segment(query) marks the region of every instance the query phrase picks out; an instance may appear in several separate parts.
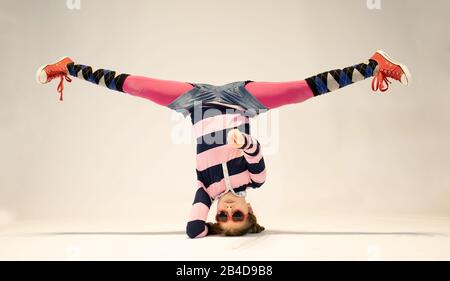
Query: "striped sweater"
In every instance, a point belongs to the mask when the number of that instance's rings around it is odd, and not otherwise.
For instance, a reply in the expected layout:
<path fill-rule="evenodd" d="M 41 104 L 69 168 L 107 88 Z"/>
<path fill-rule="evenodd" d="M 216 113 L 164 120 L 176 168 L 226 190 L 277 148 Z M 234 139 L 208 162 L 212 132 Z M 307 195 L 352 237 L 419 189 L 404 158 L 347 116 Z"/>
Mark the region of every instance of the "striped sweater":
<path fill-rule="evenodd" d="M 197 238 L 206 236 L 208 232 L 206 221 L 210 207 L 213 201 L 217 199 L 228 191 L 225 182 L 223 163 L 227 168 L 231 186 L 234 192 L 243 192 L 249 187 L 258 188 L 265 182 L 266 172 L 264 160 L 259 142 L 250 136 L 250 129 L 249 118 L 240 112 L 223 105 L 215 104 L 207 104 L 197 108 L 190 114 L 194 129 L 194 133 L 197 140 L 196 168 L 197 174 L 197 188 L 187 226 L 186 231 L 190 238 Z M 235 148 L 227 144 L 226 140 L 228 132 L 233 129 L 237 129 L 245 136 L 245 144 L 241 149 Z"/>

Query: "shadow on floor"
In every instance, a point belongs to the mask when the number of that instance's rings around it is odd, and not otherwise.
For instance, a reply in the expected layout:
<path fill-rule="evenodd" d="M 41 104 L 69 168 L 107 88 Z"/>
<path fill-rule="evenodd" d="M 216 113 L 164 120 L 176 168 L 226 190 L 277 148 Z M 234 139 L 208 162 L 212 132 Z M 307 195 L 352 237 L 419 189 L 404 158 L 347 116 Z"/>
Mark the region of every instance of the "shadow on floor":
<path fill-rule="evenodd" d="M 330 236 L 367 236 L 365 235 L 374 236 L 394 236 L 398 235 L 403 236 L 448 236 L 445 234 L 440 233 L 422 232 L 373 232 L 351 231 L 334 232 L 326 231 L 298 231 L 276 230 L 267 230 L 257 235 L 259 236 L 274 235 L 307 235 Z M 185 231 L 148 231 L 144 232 L 134 231 L 130 231 L 124 232 L 118 231 L 98 232 L 95 231 L 91 232 L 53 232 L 31 233 L 28 235 L 35 236 L 58 236 L 81 235 L 114 235 L 121 236 L 119 235 L 130 236 L 148 236 L 171 235 L 185 235 Z"/>
<path fill-rule="evenodd" d="M 268 230 L 261 233 L 268 235 L 317 235 L 321 236 L 326 235 L 330 236 L 339 235 L 343 236 L 347 235 L 362 236 L 366 235 L 381 236 L 392 236 L 396 235 L 417 236 L 447 236 L 444 234 L 439 233 L 423 232 L 374 232 L 352 231 L 331 232 L 329 231 L 297 231 L 275 230 Z"/>
<path fill-rule="evenodd" d="M 119 231 L 115 231 L 101 232 L 94 231 L 92 232 L 51 232 L 33 233 L 29 235 L 57 236 L 76 235 L 115 235 L 119 236 L 121 235 L 128 236 L 133 235 L 131 236 L 140 235 L 144 236 L 171 235 L 185 235 L 186 231 L 155 231 L 147 232 L 131 231 L 123 232 Z"/>

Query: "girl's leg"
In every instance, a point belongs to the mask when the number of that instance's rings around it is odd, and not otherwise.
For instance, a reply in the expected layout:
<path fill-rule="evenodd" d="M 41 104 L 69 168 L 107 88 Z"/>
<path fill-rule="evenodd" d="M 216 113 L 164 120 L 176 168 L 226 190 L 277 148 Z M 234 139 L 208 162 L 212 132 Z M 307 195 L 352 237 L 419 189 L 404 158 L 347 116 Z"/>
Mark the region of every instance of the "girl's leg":
<path fill-rule="evenodd" d="M 99 69 L 93 70 L 91 66 L 76 64 L 72 62 L 67 65 L 67 69 L 70 75 L 93 83 L 95 84 L 104 86 L 110 89 L 126 93 L 148 99 L 160 105 L 166 106 L 181 95 L 192 89 L 193 87 L 190 83 L 157 79 L 140 76 L 136 76 L 127 74 L 119 74 L 114 71 L 103 69 Z"/>
<path fill-rule="evenodd" d="M 312 97 L 328 93 L 373 76 L 377 65 L 377 61 L 372 60 L 342 69 L 337 69 L 325 72 L 308 78 L 304 80 L 285 82 L 249 82 L 244 87 L 252 94 L 265 106 L 270 109 L 279 107 L 284 105 L 298 103 L 302 102 Z"/>

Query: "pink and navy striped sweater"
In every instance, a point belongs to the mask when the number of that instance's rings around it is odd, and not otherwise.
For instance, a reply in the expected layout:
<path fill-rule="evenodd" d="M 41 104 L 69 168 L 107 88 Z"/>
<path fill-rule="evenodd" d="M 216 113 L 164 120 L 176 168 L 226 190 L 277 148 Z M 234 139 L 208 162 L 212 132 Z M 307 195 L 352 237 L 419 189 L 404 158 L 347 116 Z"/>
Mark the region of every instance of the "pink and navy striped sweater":
<path fill-rule="evenodd" d="M 196 169 L 197 173 L 197 189 L 186 230 L 189 238 L 197 238 L 206 236 L 208 232 L 206 221 L 210 207 L 213 201 L 228 191 L 224 171 L 227 170 L 231 187 L 235 193 L 244 191 L 249 187 L 258 188 L 265 182 L 266 172 L 264 160 L 259 142 L 250 136 L 250 129 L 249 118 L 237 110 L 218 104 L 205 104 L 190 115 L 194 127 L 194 131 L 197 141 Z M 228 132 L 233 129 L 238 129 L 245 137 L 245 142 L 241 150 L 228 145 L 226 140 Z"/>

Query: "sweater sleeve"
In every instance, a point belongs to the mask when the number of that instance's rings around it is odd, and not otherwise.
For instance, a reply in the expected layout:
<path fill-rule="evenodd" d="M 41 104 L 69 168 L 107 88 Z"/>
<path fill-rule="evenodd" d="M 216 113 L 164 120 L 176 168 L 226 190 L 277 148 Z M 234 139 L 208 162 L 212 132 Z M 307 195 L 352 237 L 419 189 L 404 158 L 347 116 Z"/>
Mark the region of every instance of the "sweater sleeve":
<path fill-rule="evenodd" d="M 199 187 L 196 192 L 189 219 L 188 224 L 187 222 L 186 232 L 189 238 L 198 238 L 206 236 L 208 233 L 208 229 L 206 223 L 207 218 L 210 207 L 212 203 L 211 199 L 203 187 Z"/>
<path fill-rule="evenodd" d="M 246 160 L 248 169 L 252 183 L 254 188 L 258 188 L 263 185 L 266 179 L 266 171 L 264 159 L 261 152 L 261 146 L 259 142 L 255 139 L 251 137 L 251 135 L 243 133 L 245 140 L 244 144 L 241 149 L 243 150 L 245 159 Z"/>

